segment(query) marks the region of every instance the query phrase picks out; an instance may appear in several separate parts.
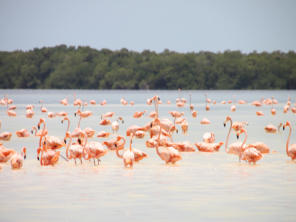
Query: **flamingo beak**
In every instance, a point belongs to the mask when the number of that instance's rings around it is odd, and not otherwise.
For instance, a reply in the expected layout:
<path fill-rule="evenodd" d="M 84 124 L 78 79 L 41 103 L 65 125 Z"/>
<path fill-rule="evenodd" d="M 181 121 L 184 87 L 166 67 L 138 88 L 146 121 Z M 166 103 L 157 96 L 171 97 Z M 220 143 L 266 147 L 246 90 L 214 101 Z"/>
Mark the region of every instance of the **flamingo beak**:
<path fill-rule="evenodd" d="M 24 156 L 24 159 L 26 159 L 26 153 Z"/>
<path fill-rule="evenodd" d="M 283 125 L 283 130 L 285 130 L 285 125 Z"/>
<path fill-rule="evenodd" d="M 67 140 L 65 138 L 64 141 L 65 145 L 67 142 Z"/>
<path fill-rule="evenodd" d="M 39 156 L 37 156 L 37 160 L 39 161 Z"/>
<path fill-rule="evenodd" d="M 61 120 L 62 125 L 63 124 L 63 120 Z"/>
<path fill-rule="evenodd" d="M 38 130 L 40 130 L 40 125 L 38 125 Z"/>
<path fill-rule="evenodd" d="M 78 142 L 81 146 L 81 139 L 79 137 Z"/>
<path fill-rule="evenodd" d="M 75 118 L 76 117 L 76 113 L 74 113 Z"/>
<path fill-rule="evenodd" d="M 33 134 L 33 130 L 31 130 L 31 134 Z"/>
<path fill-rule="evenodd" d="M 225 122 L 224 124 L 223 124 L 225 128 L 226 126 Z"/>
<path fill-rule="evenodd" d="M 237 133 L 237 139 L 239 139 L 239 135 Z"/>

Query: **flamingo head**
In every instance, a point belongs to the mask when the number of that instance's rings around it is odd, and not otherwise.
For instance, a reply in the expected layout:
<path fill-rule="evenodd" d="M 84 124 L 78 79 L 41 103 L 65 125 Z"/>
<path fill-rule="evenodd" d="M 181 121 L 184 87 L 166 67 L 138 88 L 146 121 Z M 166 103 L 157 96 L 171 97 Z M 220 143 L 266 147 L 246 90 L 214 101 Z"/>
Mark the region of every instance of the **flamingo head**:
<path fill-rule="evenodd" d="M 226 126 L 226 122 L 231 120 L 231 117 L 229 116 L 227 116 L 224 122 L 224 128 Z"/>
<path fill-rule="evenodd" d="M 286 126 L 291 126 L 291 124 L 288 120 L 283 126 L 283 129 L 284 131 Z"/>
<path fill-rule="evenodd" d="M 240 131 L 238 131 L 236 135 L 237 135 L 237 139 L 239 139 L 239 135 L 245 132 L 246 132 L 244 128 L 241 128 Z"/>
<path fill-rule="evenodd" d="M 39 160 L 39 156 L 41 151 L 41 147 L 40 147 L 38 148 L 37 149 L 37 160 Z"/>
<path fill-rule="evenodd" d="M 23 147 L 22 149 L 22 153 L 24 157 L 25 160 L 26 158 L 26 147 Z"/>

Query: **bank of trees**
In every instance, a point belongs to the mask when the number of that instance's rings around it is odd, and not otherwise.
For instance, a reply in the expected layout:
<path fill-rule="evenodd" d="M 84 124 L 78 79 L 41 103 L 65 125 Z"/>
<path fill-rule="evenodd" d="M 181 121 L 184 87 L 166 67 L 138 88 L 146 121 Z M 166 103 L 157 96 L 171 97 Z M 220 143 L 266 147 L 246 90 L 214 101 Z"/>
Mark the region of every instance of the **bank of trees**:
<path fill-rule="evenodd" d="M 29 88 L 34 89 L 38 88 L 45 89 L 51 88 L 64 89 L 186 89 L 296 89 L 296 52 L 285 53 L 278 51 L 270 53 L 260 53 L 254 52 L 245 55 L 239 51 L 227 51 L 220 53 L 205 52 L 191 53 L 182 53 L 166 50 L 160 53 L 147 50 L 140 52 L 131 51 L 124 49 L 113 51 L 106 49 L 97 50 L 89 47 L 69 47 L 65 45 L 60 46 L 39 48 L 29 51 L 0 52 L 0 88 Z"/>

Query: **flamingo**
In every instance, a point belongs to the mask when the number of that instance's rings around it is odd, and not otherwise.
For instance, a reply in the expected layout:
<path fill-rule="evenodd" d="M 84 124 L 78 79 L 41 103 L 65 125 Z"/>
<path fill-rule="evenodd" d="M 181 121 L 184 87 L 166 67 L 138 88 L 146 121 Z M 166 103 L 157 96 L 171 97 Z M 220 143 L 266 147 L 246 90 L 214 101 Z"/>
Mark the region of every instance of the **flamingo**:
<path fill-rule="evenodd" d="M 92 105 L 96 105 L 96 101 L 94 100 L 90 100 L 90 104 Z"/>
<path fill-rule="evenodd" d="M 191 143 L 187 141 L 183 142 L 177 143 L 171 143 L 170 145 L 174 148 L 178 150 L 180 152 L 195 152 L 195 149 Z"/>
<path fill-rule="evenodd" d="M 256 115 L 259 116 L 264 116 L 264 113 L 261 111 L 256 111 Z"/>
<path fill-rule="evenodd" d="M 164 149 L 160 150 L 159 149 L 162 128 L 160 125 L 160 129 L 158 137 L 156 144 L 156 152 L 158 156 L 168 164 L 170 163 L 174 164 L 178 161 L 182 159 L 182 157 L 179 152 L 179 151 L 174 148 L 170 146 L 168 147 L 164 147 Z"/>
<path fill-rule="evenodd" d="M 8 105 L 9 104 L 7 99 L 6 97 L 5 102 L 7 106 L 7 111 L 6 111 L 8 116 L 11 117 L 15 117 L 16 116 L 16 112 L 12 110 L 9 110 Z"/>
<path fill-rule="evenodd" d="M 26 112 L 26 118 L 32 118 L 34 115 L 35 114 L 33 110 L 31 109 L 27 109 Z"/>
<path fill-rule="evenodd" d="M 122 118 L 120 116 L 118 119 L 112 122 L 111 126 L 113 133 L 114 134 L 118 132 L 119 128 L 119 122 L 120 120 L 122 124 L 124 122 Z"/>
<path fill-rule="evenodd" d="M 68 101 L 67 97 L 63 99 L 60 101 L 60 105 L 61 104 L 65 106 L 66 106 L 68 105 Z"/>
<path fill-rule="evenodd" d="M 124 166 L 127 167 L 133 168 L 133 164 L 135 160 L 135 156 L 132 148 L 132 140 L 133 136 L 131 136 L 130 139 L 130 144 L 129 149 L 125 150 L 122 156 L 123 162 L 124 162 Z"/>
<path fill-rule="evenodd" d="M 215 134 L 212 132 L 206 132 L 205 134 L 204 132 L 203 138 L 203 142 L 209 143 L 213 143 L 215 140 Z"/>
<path fill-rule="evenodd" d="M 105 138 L 110 137 L 108 136 L 112 133 L 109 132 L 101 131 L 97 134 L 97 137 L 101 138 Z"/>
<path fill-rule="evenodd" d="M 72 136 L 67 130 L 65 139 L 70 138 L 70 140 L 66 147 L 66 155 L 67 159 L 74 159 L 76 166 L 76 159 L 79 159 L 82 165 L 83 152 L 83 148 L 80 144 L 74 143 L 72 145 Z M 87 142 L 87 137 L 85 134 L 85 140 L 86 140 L 84 144 L 88 143 Z"/>
<path fill-rule="evenodd" d="M 196 118 L 198 113 L 196 112 L 198 111 L 194 110 L 191 112 L 192 117 L 195 118 Z"/>
<path fill-rule="evenodd" d="M 145 110 L 141 112 L 135 112 L 133 115 L 134 118 L 139 118 L 143 116 L 147 111 L 148 110 Z"/>
<path fill-rule="evenodd" d="M 100 105 L 103 106 L 107 104 L 107 102 L 108 101 L 104 100 L 100 102 Z"/>
<path fill-rule="evenodd" d="M 15 150 L 6 148 L 1 144 L 0 147 L 0 163 L 6 163 L 12 156 L 13 155 L 15 154 Z"/>
<path fill-rule="evenodd" d="M 26 147 L 23 147 L 22 150 L 21 154 L 20 154 L 16 152 L 12 155 L 10 162 L 12 170 L 13 169 L 18 169 L 22 168 L 23 164 L 23 160 L 26 159 Z"/>
<path fill-rule="evenodd" d="M 220 148 L 224 143 L 223 142 L 215 143 L 214 143 L 198 142 L 194 144 L 197 148 L 199 151 L 204 152 L 218 152 Z"/>
<path fill-rule="evenodd" d="M 200 122 L 200 124 L 207 125 L 205 124 L 210 124 L 211 123 L 207 118 L 203 118 Z"/>
<path fill-rule="evenodd" d="M 17 131 L 16 130 L 16 135 L 19 137 L 29 137 L 30 135 L 27 129 L 22 129 Z"/>
<path fill-rule="evenodd" d="M 289 146 L 290 139 L 292 131 L 291 123 L 288 120 L 283 126 L 283 131 L 288 125 L 289 129 L 289 133 L 286 144 L 286 152 L 289 157 L 291 157 L 292 160 L 295 160 L 296 158 L 296 144 L 292 144 Z"/>
<path fill-rule="evenodd" d="M 228 142 L 231 130 L 232 130 L 232 120 L 230 116 L 227 116 L 225 121 L 224 122 L 224 127 L 225 127 L 227 122 L 230 121 L 230 126 L 229 130 L 225 143 L 225 149 L 226 153 L 230 154 L 239 155 L 241 154 L 241 147 L 245 148 L 245 145 L 240 142 L 236 142 L 229 145 L 229 149 L 228 146 Z"/>
<path fill-rule="evenodd" d="M 114 117 L 112 116 L 116 113 L 112 112 L 108 112 L 106 113 L 101 115 L 101 119 L 104 119 Z"/>
<path fill-rule="evenodd" d="M 11 139 L 12 133 L 8 132 L 2 132 L 0 135 L 0 140 L 7 141 L 9 141 Z M 2 127 L 2 123 L 0 119 L 0 129 Z"/>
<path fill-rule="evenodd" d="M 42 104 L 41 105 L 40 109 L 42 113 L 46 113 L 47 111 L 47 109 L 42 105 L 44 105 L 42 100 L 41 100 L 38 102 Z"/>
<path fill-rule="evenodd" d="M 130 165 L 130 164 L 125 164 L 131 162 L 131 157 L 130 159 L 131 151 L 130 153 L 131 149 L 134 156 L 134 161 L 137 162 L 138 162 L 143 159 L 147 157 L 148 155 L 144 152 L 140 150 L 134 148 L 131 148 L 132 140 L 134 136 L 134 133 L 131 137 L 130 142 L 130 146 L 129 150 L 127 150 L 121 155 L 119 152 L 119 150 L 125 148 L 122 146 L 121 148 L 117 148 L 116 151 L 116 155 L 124 160 L 124 163 L 126 167 Z M 133 163 L 131 164 L 132 166 L 133 164 Z M 124 142 L 125 144 L 125 139 Z M 126 161 L 125 159 L 126 156 Z"/>
<path fill-rule="evenodd" d="M 95 159 L 97 159 L 97 162 L 99 166 L 100 158 L 101 157 L 107 154 L 108 151 L 109 150 L 104 147 L 103 146 L 100 142 L 95 141 L 91 141 L 91 142 L 85 144 L 83 150 L 83 155 L 85 160 L 90 160 L 92 158 L 94 161 L 94 165 L 96 165 L 95 163 Z"/>
<path fill-rule="evenodd" d="M 245 146 L 245 145 L 247 138 L 247 134 L 246 130 L 242 128 L 238 133 L 237 131 L 237 138 L 239 138 L 239 135 L 243 133 L 245 134 L 245 137 L 243 143 L 241 144 L 239 158 L 239 162 L 242 158 L 242 160 L 245 160 L 250 163 L 256 164 L 256 162 L 262 158 L 262 154 L 261 153 L 258 149 L 254 148 L 252 144 Z"/>
<path fill-rule="evenodd" d="M 56 117 L 56 114 L 52 112 L 48 112 L 48 116 L 49 118 L 53 118 Z"/>
<path fill-rule="evenodd" d="M 118 137 L 112 138 L 112 139 L 108 141 L 104 141 L 103 144 L 104 145 L 106 145 L 108 149 L 113 151 L 117 149 L 123 149 L 125 142 L 125 141 L 124 137 L 120 136 L 116 136 Z M 122 142 L 119 141 L 123 140 L 122 141 Z"/>
<path fill-rule="evenodd" d="M 48 136 L 45 136 L 45 140 L 41 149 L 40 165 L 42 166 L 46 166 L 50 165 L 52 166 L 56 165 L 59 159 L 60 153 L 62 151 L 55 151 L 51 149 L 48 148 L 48 143 L 45 141 L 48 141 Z M 45 148 L 44 146 L 45 144 Z"/>
<path fill-rule="evenodd" d="M 49 149 L 59 149 L 65 146 L 65 143 L 58 138 L 59 137 L 51 136 L 46 136 L 46 144 L 48 145 Z M 46 126 L 45 120 L 42 118 L 40 118 L 38 125 L 38 129 L 40 129 L 40 125 L 43 124 L 43 127 L 42 134 L 45 134 Z"/>
<path fill-rule="evenodd" d="M 269 124 L 265 126 L 264 129 L 266 133 L 272 133 L 273 134 L 277 132 L 277 128 L 273 125 L 271 124 Z"/>

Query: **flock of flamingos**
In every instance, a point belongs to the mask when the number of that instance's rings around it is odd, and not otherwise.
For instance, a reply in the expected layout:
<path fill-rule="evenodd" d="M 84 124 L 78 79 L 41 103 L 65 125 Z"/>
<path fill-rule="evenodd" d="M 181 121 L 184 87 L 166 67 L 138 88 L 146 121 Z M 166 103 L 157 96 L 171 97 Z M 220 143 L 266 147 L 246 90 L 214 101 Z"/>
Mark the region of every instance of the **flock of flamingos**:
<path fill-rule="evenodd" d="M 66 112 L 53 113 L 48 111 L 43 105 L 42 100 L 41 112 L 47 114 L 48 118 L 53 118 L 57 116 L 62 117 L 62 123 L 67 125 L 67 129 L 63 139 L 48 134 L 45 118 L 41 118 L 36 126 L 32 126 L 31 133 L 40 138 L 36 151 L 37 158 L 41 166 L 54 166 L 62 158 L 67 161 L 74 160 L 76 165 L 78 160 L 82 165 L 82 160 L 93 160 L 94 165 L 100 165 L 100 158 L 108 153 L 108 151 L 114 151 L 119 158 L 123 160 L 124 166 L 131 169 L 135 163 L 149 156 L 143 151 L 133 148 L 133 138 L 143 139 L 147 133 L 149 138 L 145 143 L 147 148 L 154 148 L 158 156 L 167 164 L 174 164 L 182 159 L 181 152 L 193 152 L 197 149 L 201 152 L 217 152 L 224 144 L 226 153 L 237 155 L 240 161 L 243 160 L 254 164 L 262 158 L 262 155 L 270 152 L 269 147 L 262 142 L 247 144 L 247 122 L 233 122 L 230 116 L 226 116 L 224 126 L 229 123 L 229 130 L 225 142 L 215 143 L 215 136 L 213 132 L 206 132 L 203 136 L 203 141 L 192 144 L 189 142 L 174 142 L 173 137 L 174 133 L 178 133 L 180 127 L 184 134 L 188 129 L 188 122 L 183 112 L 171 111 L 168 113 L 172 116 L 172 120 L 167 118 L 160 118 L 158 110 L 161 103 L 159 96 L 155 96 L 146 100 L 148 105 L 154 105 L 155 110 L 148 115 L 152 120 L 142 126 L 133 125 L 128 127 L 125 136 L 119 135 L 117 133 L 120 123 L 124 123 L 123 117 L 118 117 L 114 122 L 109 119 L 114 116 L 115 112 L 107 112 L 101 116 L 100 125 L 106 126 L 111 124 L 112 132 L 108 132 L 104 131 L 98 132 L 90 128 L 81 129 L 80 124 L 81 120 L 92 115 L 91 111 L 84 110 L 87 105 L 87 103 L 75 98 L 73 105 L 78 107 L 74 115 L 79 117 L 79 121 L 77 126 L 71 133 L 70 128 L 70 121 Z M 0 164 L 10 163 L 12 169 L 18 169 L 22 168 L 24 159 L 26 159 L 26 147 L 23 147 L 21 153 L 5 147 L 5 141 L 9 141 L 12 136 L 12 132 L 2 132 L 0 135 Z M 289 133 L 286 144 L 286 153 L 292 160 L 296 160 L 296 144 L 289 145 L 292 129 L 291 123 L 288 121 L 277 126 L 269 125 L 264 128 L 267 133 L 276 133 L 282 128 L 289 127 Z M 6 96 L 0 100 L 0 104 L 7 107 L 6 113 L 10 117 L 16 117 L 15 107 L 12 100 Z M 271 105 L 271 114 L 276 116 L 276 111 L 272 105 L 278 103 L 276 99 L 272 98 L 253 102 L 252 105 L 259 107 L 263 105 Z M 238 137 L 243 134 L 244 138 L 242 142 L 236 142 L 228 144 L 229 136 L 232 130 Z M 283 109 L 283 113 L 291 112 L 296 113 L 296 103 L 293 107 L 289 98 Z M 27 105 L 26 110 L 26 118 L 32 118 L 34 115 L 34 105 Z M 22 129 L 15 132 L 17 137 L 30 137 L 30 132 L 26 129 Z M 176 107 L 184 107 L 187 102 L 185 98 L 176 98 Z M 197 111 L 195 110 L 190 97 L 190 102 L 189 107 L 193 118 L 197 118 Z M 217 103 L 206 97 L 206 110 L 209 111 L 211 103 Z M 133 118 L 141 118 L 147 111 L 133 113 Z M 59 102 L 65 106 L 69 105 L 67 97 Z M 95 135 L 100 138 L 105 138 L 102 143 L 92 139 Z M 209 120 L 205 118 L 199 123 L 204 124 L 210 124 Z M 125 106 L 129 103 L 123 98 L 119 101 Z M 237 106 L 231 105 L 231 111 L 235 112 Z M 246 104 L 245 100 L 239 100 L 237 104 Z M 265 114 L 259 110 L 256 114 L 260 116 Z M 96 101 L 90 100 L 89 104 L 96 105 Z M 222 101 L 221 104 L 232 103 L 232 101 Z M 61 152 L 61 148 L 65 148 L 65 157 Z M 107 103 L 104 100 L 99 104 L 103 106 Z M 126 138 L 130 138 L 126 146 Z M 172 102 L 167 101 L 168 105 Z M 135 103 L 130 102 L 131 106 Z"/>

